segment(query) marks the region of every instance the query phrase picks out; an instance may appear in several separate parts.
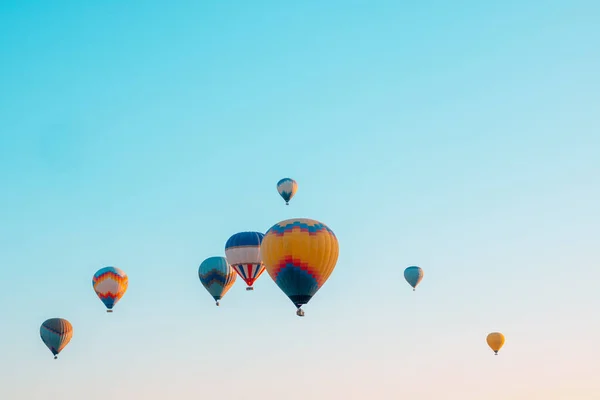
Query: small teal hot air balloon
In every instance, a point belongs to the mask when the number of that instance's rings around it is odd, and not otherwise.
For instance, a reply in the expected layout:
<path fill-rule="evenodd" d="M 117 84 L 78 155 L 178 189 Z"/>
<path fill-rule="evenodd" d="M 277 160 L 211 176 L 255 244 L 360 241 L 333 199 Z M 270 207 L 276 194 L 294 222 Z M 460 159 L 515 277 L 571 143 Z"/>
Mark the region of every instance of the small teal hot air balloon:
<path fill-rule="evenodd" d="M 423 271 L 420 267 L 416 266 L 411 266 L 407 268 L 406 268 L 404 272 L 404 276 L 407 282 L 413 287 L 413 291 L 415 291 L 416 287 L 422 280 L 424 275 Z"/>
<path fill-rule="evenodd" d="M 198 274 L 201 283 L 215 300 L 218 307 L 219 305 L 219 300 L 221 300 L 236 281 L 237 273 L 227 262 L 224 256 L 214 256 L 204 260 L 199 267 Z"/>
<path fill-rule="evenodd" d="M 61 318 L 52 318 L 45 321 L 40 328 L 40 336 L 45 345 L 48 347 L 54 356 L 56 360 L 58 355 L 71 340 L 73 333 L 73 328 L 71 324 L 68 320 Z"/>

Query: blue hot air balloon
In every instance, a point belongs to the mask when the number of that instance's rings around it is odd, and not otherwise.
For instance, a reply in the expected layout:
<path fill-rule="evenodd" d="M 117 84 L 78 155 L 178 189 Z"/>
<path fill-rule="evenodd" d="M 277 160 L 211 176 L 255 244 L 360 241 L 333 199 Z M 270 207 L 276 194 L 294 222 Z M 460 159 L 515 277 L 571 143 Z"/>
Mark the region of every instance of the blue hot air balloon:
<path fill-rule="evenodd" d="M 52 318 L 45 321 L 40 328 L 40 336 L 45 345 L 47 346 L 54 356 L 54 359 L 57 359 L 58 354 L 68 345 L 73 335 L 73 328 L 71 324 L 68 320 L 61 318 Z"/>
<path fill-rule="evenodd" d="M 277 182 L 277 189 L 280 195 L 285 201 L 288 206 L 289 202 L 296 193 L 298 189 L 298 185 L 296 181 L 290 178 L 284 178 Z"/>
<path fill-rule="evenodd" d="M 404 272 L 404 276 L 407 282 L 413 287 L 413 291 L 415 290 L 417 285 L 422 281 L 424 275 L 423 271 L 420 267 L 416 266 L 411 266 L 407 268 L 406 268 Z"/>
<path fill-rule="evenodd" d="M 236 271 L 229 265 L 225 257 L 217 256 L 206 258 L 200 265 L 198 271 L 199 278 L 202 284 L 215 300 L 218 307 L 219 305 L 219 300 L 221 300 L 236 281 Z"/>
<path fill-rule="evenodd" d="M 231 236 L 227 241 L 225 247 L 225 252 L 226 260 L 242 279 L 246 282 L 247 286 L 246 290 L 253 290 L 253 285 L 256 280 L 264 272 L 265 268 L 260 255 L 260 248 L 264 234 L 260 232 L 240 232 Z"/>

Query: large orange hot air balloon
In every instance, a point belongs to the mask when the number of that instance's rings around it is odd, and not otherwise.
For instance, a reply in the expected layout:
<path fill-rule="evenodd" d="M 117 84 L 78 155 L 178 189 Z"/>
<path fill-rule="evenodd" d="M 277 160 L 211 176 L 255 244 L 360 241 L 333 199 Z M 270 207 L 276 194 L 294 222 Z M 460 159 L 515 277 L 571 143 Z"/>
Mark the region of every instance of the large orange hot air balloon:
<path fill-rule="evenodd" d="M 268 273 L 279 287 L 297 307 L 297 316 L 304 316 L 301 306 L 308 303 L 311 299 L 327 280 L 335 268 L 339 252 L 339 246 L 338 241 L 333 231 L 323 223 L 310 219 L 289 219 L 273 225 L 264 236 L 261 246 L 261 257 Z"/>

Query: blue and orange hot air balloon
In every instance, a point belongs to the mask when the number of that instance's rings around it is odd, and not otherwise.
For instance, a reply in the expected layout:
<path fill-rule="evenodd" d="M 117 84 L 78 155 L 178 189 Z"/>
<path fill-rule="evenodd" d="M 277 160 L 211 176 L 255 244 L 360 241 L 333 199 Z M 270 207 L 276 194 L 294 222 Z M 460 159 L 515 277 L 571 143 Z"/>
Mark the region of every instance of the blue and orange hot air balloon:
<path fill-rule="evenodd" d="M 97 270 L 92 279 L 93 288 L 97 295 L 107 308 L 107 312 L 112 312 L 112 309 L 125 293 L 128 287 L 128 277 L 126 273 L 120 269 L 110 266 Z"/>
<path fill-rule="evenodd" d="M 198 271 L 199 278 L 202 284 L 215 300 L 217 306 L 219 306 L 219 302 L 233 285 L 235 283 L 237 274 L 235 270 L 230 266 L 225 258 L 220 256 L 206 258 L 200 265 Z"/>
<path fill-rule="evenodd" d="M 405 280 L 413 287 L 413 291 L 415 291 L 417 285 L 422 281 L 424 274 L 423 270 L 420 267 L 416 266 L 410 266 L 405 269 L 404 274 Z"/>
<path fill-rule="evenodd" d="M 277 182 L 277 189 L 279 194 L 285 201 L 287 206 L 289 205 L 289 201 L 293 198 L 296 193 L 298 189 L 298 185 L 296 181 L 290 178 L 284 178 Z"/>
<path fill-rule="evenodd" d="M 51 318 L 42 323 L 40 330 L 40 336 L 45 345 L 48 347 L 54 356 L 54 360 L 58 358 L 58 354 L 65 348 L 70 341 L 73 335 L 73 328 L 71 324 L 68 320 L 61 318 Z"/>
<path fill-rule="evenodd" d="M 246 283 L 248 286 L 245 290 L 253 290 L 253 284 L 265 270 L 260 254 L 260 249 L 264 234 L 259 232 L 240 232 L 233 235 L 226 241 L 225 250 L 226 260 L 237 273 Z"/>
<path fill-rule="evenodd" d="M 266 233 L 261 246 L 261 255 L 268 273 L 279 287 L 297 307 L 297 316 L 304 316 L 301 306 L 308 303 L 311 299 L 327 280 L 335 268 L 339 252 L 339 246 L 338 241 L 333 231 L 323 223 L 310 219 L 289 219 L 273 225 Z"/>

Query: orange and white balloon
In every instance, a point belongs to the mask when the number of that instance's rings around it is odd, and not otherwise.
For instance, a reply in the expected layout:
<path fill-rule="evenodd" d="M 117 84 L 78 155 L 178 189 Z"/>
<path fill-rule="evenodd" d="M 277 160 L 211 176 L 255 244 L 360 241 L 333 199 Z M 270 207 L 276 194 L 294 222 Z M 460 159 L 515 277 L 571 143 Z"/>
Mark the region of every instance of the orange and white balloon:
<path fill-rule="evenodd" d="M 92 282 L 93 283 L 93 287 L 97 295 L 107 308 L 107 312 L 112 312 L 112 309 L 125 293 L 128 287 L 128 277 L 126 273 L 120 269 L 110 266 L 99 270 L 94 274 Z"/>

